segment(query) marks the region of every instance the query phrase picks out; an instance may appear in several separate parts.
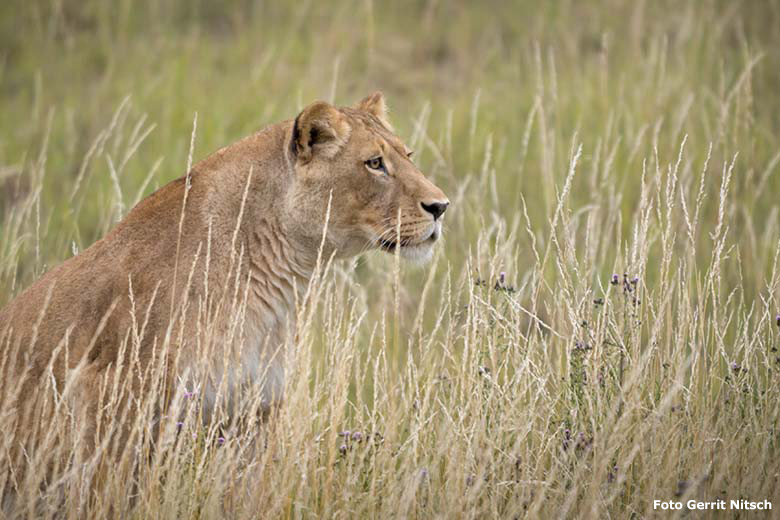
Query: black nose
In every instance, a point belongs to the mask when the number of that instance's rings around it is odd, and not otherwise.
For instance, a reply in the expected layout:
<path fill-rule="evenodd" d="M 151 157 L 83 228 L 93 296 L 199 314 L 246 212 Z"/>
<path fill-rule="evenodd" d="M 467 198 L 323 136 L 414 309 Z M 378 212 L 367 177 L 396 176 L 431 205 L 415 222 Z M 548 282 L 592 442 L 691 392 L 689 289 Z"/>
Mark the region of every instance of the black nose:
<path fill-rule="evenodd" d="M 421 203 L 422 208 L 433 216 L 434 220 L 438 220 L 440 217 L 446 210 L 450 202 L 433 202 L 431 203 Z"/>

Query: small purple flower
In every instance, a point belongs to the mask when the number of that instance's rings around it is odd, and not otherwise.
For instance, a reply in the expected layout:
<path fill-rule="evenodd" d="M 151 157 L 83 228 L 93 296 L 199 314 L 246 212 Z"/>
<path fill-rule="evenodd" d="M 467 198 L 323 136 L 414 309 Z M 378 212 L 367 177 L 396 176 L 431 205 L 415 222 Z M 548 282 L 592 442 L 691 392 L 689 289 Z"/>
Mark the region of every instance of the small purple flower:
<path fill-rule="evenodd" d="M 564 431 L 564 439 L 562 444 L 563 450 L 567 450 L 570 444 L 571 436 L 571 432 L 567 427 Z"/>
<path fill-rule="evenodd" d="M 339 448 L 339 452 L 343 455 L 345 455 L 346 454 L 348 449 L 346 444 L 342 444 Z"/>
<path fill-rule="evenodd" d="M 345 430 L 338 433 L 338 436 L 347 438 L 350 437 L 351 433 L 349 430 Z"/>
<path fill-rule="evenodd" d="M 184 423 L 180 421 L 176 423 L 177 430 L 182 430 Z"/>
<path fill-rule="evenodd" d="M 225 442 L 225 438 L 221 436 L 217 438 L 217 441 L 219 445 L 223 445 Z"/>
<path fill-rule="evenodd" d="M 353 432 L 351 437 L 352 441 L 359 442 L 361 442 L 363 437 L 361 432 L 360 431 L 356 431 L 354 432 Z"/>
<path fill-rule="evenodd" d="M 575 340 L 575 345 L 574 350 L 577 351 L 588 351 L 592 349 L 592 347 L 588 344 L 584 342 L 577 340 L 576 342 Z"/>
<path fill-rule="evenodd" d="M 427 468 L 422 468 L 420 472 L 420 477 L 422 481 L 426 481 L 428 479 L 429 475 Z"/>
<path fill-rule="evenodd" d="M 619 277 L 616 273 L 612 275 L 610 283 L 613 285 L 617 285 L 619 282 Z"/>
<path fill-rule="evenodd" d="M 503 271 L 499 273 L 499 276 L 494 285 L 494 290 L 499 291 L 508 291 L 511 289 L 506 286 L 505 280 L 506 282 L 506 275 Z"/>
<path fill-rule="evenodd" d="M 190 399 L 194 397 L 195 396 L 197 392 L 196 391 L 188 392 L 190 391 L 185 391 L 184 396 L 186 399 Z"/>

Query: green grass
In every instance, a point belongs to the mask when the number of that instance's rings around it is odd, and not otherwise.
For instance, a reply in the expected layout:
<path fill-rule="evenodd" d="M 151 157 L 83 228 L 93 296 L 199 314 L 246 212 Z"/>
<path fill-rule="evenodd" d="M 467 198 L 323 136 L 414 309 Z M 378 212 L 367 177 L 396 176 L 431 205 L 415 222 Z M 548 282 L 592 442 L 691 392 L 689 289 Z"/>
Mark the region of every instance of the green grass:
<path fill-rule="evenodd" d="M 779 508 L 780 331 L 774 319 L 780 310 L 780 176 L 780 2 L 486 2 L 311 2 L 289 3 L 179 1 L 51 2 L 29 0 L 0 4 L 0 304 L 4 304 L 46 270 L 103 236 L 138 198 L 184 173 L 196 113 L 195 159 L 275 121 L 290 118 L 315 98 L 349 105 L 375 89 L 384 90 L 398 134 L 416 151 L 415 161 L 452 199 L 441 253 L 423 270 L 402 265 L 397 277 L 393 257 L 376 253 L 336 266 L 326 277 L 298 351 L 283 406 L 269 425 L 238 433 L 217 449 L 204 440 L 210 430 L 178 437 L 151 462 L 126 456 L 104 479 L 104 487 L 88 500 L 78 493 L 90 485 L 77 474 L 66 474 L 64 516 L 78 518 L 120 511 L 132 517 L 414 516 L 641 517 L 652 514 L 652 499 L 770 499 Z M 61 498 L 53 485 L 37 499 L 46 514 L 54 514 Z M 381 442 L 344 442 L 340 430 L 381 433 Z M 25 483 L 27 496 L 37 494 L 43 471 Z"/>

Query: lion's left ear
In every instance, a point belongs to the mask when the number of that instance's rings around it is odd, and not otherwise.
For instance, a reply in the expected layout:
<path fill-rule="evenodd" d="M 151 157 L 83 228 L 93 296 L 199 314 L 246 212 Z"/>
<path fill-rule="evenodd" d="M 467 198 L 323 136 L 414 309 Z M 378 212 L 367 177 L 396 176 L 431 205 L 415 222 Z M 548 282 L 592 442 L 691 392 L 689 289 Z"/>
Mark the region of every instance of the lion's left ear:
<path fill-rule="evenodd" d="M 329 158 L 334 157 L 349 138 L 351 128 L 346 119 L 340 111 L 325 101 L 319 101 L 313 103 L 304 109 L 296 118 L 293 124 L 290 147 L 293 157 L 302 163 L 308 162 L 317 153 Z"/>
<path fill-rule="evenodd" d="M 387 119 L 387 108 L 384 96 L 379 90 L 361 100 L 355 107 L 359 110 L 365 111 L 373 115 L 389 126 Z"/>

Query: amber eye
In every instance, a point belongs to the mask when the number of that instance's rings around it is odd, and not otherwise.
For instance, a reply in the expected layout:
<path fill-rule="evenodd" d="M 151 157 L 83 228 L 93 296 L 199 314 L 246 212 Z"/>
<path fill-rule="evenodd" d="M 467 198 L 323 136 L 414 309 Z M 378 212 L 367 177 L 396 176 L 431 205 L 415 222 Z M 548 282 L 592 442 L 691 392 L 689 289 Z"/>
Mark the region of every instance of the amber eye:
<path fill-rule="evenodd" d="M 385 166 L 383 160 L 382 156 L 378 156 L 365 161 L 366 166 L 370 169 L 384 172 L 386 172 Z"/>

